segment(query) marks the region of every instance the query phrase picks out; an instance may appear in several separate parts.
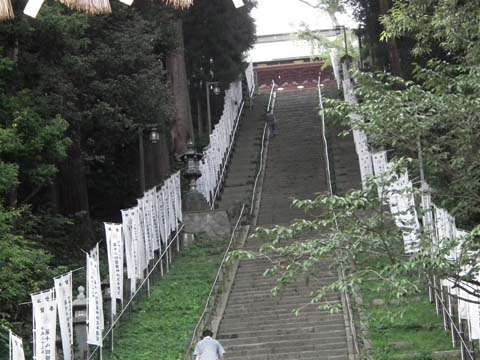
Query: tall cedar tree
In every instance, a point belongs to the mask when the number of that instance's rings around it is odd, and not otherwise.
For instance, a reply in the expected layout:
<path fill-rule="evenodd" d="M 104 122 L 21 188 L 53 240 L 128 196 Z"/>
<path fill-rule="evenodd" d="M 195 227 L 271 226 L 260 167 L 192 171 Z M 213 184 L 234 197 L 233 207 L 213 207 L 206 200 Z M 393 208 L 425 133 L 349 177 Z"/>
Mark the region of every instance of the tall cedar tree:
<path fill-rule="evenodd" d="M 190 91 L 195 102 L 195 111 L 198 120 L 202 118 L 202 112 L 206 113 L 205 81 L 218 81 L 226 88 L 230 82 L 237 80 L 246 67 L 245 58 L 245 52 L 252 48 L 255 40 L 255 24 L 250 12 L 257 2 L 251 1 L 245 1 L 245 6 L 236 9 L 231 0 L 196 0 L 184 19 L 185 46 L 187 58 L 187 66 L 190 83 Z M 203 131 L 201 119 L 197 124 L 199 131 Z M 211 106 L 215 111 L 215 102 Z M 221 109 L 216 109 L 219 116 Z M 217 104 L 221 107 L 221 100 Z"/>

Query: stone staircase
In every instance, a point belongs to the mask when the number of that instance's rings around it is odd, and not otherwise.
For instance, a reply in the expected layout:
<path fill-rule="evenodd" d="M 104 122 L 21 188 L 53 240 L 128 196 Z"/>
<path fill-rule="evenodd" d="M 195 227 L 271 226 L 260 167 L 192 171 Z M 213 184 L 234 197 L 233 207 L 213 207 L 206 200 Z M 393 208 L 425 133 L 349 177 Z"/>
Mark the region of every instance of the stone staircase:
<path fill-rule="evenodd" d="M 263 273 L 270 266 L 266 259 L 253 259 L 240 262 L 220 326 L 217 337 L 225 347 L 228 360 L 258 360 L 262 359 L 289 360 L 299 359 L 336 360 L 350 359 L 348 349 L 345 318 L 342 312 L 333 314 L 319 310 L 317 306 L 308 305 L 311 291 L 315 290 L 303 278 L 283 289 L 281 296 L 273 297 L 271 291 L 276 279 L 263 277 Z M 286 224 L 297 218 L 305 217 L 303 212 L 291 207 L 292 198 L 312 198 L 316 192 L 326 192 L 325 163 L 320 119 L 318 115 L 318 93 L 313 91 L 278 93 L 275 113 L 279 124 L 277 136 L 270 140 L 261 202 L 257 222 L 260 226 L 269 227 L 275 224 Z M 245 126 L 245 137 L 238 138 L 238 160 L 235 155 L 220 206 L 227 206 L 240 196 L 251 174 L 250 163 L 254 158 L 253 148 L 258 140 L 258 128 L 248 122 Z M 316 285 L 329 283 L 337 278 L 327 262 L 318 269 L 321 276 Z M 331 294 L 325 299 L 331 303 L 341 303 L 341 294 Z M 259 245 L 255 239 L 248 239 L 245 248 L 257 250 Z M 292 310 L 303 307 L 298 317 Z"/>
<path fill-rule="evenodd" d="M 243 203 L 249 205 L 251 201 L 253 186 L 258 169 L 260 151 L 265 120 L 265 112 L 268 102 L 268 95 L 258 95 L 255 99 L 253 108 L 246 110 L 245 115 L 240 121 L 236 143 L 231 154 L 232 158 L 217 208 L 223 210 L 227 211 L 232 219 L 239 210 Z"/>

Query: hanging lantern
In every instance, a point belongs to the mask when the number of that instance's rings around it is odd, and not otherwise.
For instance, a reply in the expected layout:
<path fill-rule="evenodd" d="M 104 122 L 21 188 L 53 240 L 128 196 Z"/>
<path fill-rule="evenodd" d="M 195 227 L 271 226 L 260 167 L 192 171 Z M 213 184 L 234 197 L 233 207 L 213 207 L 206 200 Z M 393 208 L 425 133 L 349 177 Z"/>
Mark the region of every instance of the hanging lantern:
<path fill-rule="evenodd" d="M 0 21 L 8 20 L 13 18 L 14 16 L 12 5 L 10 0 L 0 0 Z"/>
<path fill-rule="evenodd" d="M 184 9 L 188 8 L 193 4 L 193 0 L 164 0 L 166 4 L 173 7 L 177 9 Z"/>

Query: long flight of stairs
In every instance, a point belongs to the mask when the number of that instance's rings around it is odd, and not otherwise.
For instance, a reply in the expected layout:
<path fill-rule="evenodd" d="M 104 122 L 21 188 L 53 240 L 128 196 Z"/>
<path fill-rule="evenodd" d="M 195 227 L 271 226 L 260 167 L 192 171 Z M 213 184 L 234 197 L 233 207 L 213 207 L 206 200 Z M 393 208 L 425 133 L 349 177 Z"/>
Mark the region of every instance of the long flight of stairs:
<path fill-rule="evenodd" d="M 274 278 L 266 278 L 262 275 L 269 266 L 269 261 L 262 259 L 253 259 L 240 262 L 217 336 L 224 346 L 229 360 L 292 360 L 296 359 L 339 360 L 349 359 L 345 320 L 343 313 L 331 313 L 319 310 L 316 306 L 305 306 L 299 316 L 294 314 L 293 310 L 308 304 L 312 289 L 308 283 L 301 279 L 286 288 L 279 297 L 272 297 L 271 290 L 275 283 Z M 288 224 L 294 219 L 304 217 L 303 211 L 291 208 L 292 198 L 312 198 L 316 192 L 326 192 L 325 162 L 320 121 L 318 114 L 318 94 L 313 91 L 278 93 L 275 112 L 278 122 L 278 135 L 270 140 L 261 201 L 257 222 L 259 226 L 270 227 L 276 224 Z M 331 268 L 329 262 L 321 265 L 319 282 L 323 285 L 335 280 L 337 275 Z M 252 238 L 247 240 L 245 247 L 253 250 L 259 247 L 258 241 Z M 327 299 L 331 303 L 341 304 L 340 294 L 330 294 Z M 220 207 L 229 200 L 233 193 L 227 186 Z M 238 146 L 239 150 L 248 153 L 248 144 L 239 139 Z M 228 181 L 234 184 L 235 176 L 230 172 Z M 231 170 L 235 169 L 235 158 Z"/>
<path fill-rule="evenodd" d="M 265 120 L 265 112 L 268 102 L 268 95 L 258 95 L 252 108 L 246 110 L 245 115 L 240 122 L 237 139 L 232 154 L 232 160 L 229 166 L 227 176 L 223 188 L 220 200 L 218 204 L 218 209 L 225 210 L 229 213 L 232 219 L 239 210 L 242 204 L 249 205 L 252 197 L 253 186 L 258 169 L 260 151 Z"/>

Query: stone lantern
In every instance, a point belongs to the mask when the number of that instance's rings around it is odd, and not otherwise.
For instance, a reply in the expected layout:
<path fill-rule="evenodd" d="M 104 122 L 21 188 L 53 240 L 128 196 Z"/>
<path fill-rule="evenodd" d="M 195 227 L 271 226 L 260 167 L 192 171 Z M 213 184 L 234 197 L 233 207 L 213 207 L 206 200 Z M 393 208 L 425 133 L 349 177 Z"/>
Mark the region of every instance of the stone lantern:
<path fill-rule="evenodd" d="M 185 211 L 202 211 L 209 210 L 209 206 L 207 201 L 203 195 L 197 190 L 197 181 L 202 175 L 200 169 L 200 162 L 204 155 L 195 151 L 193 143 L 190 140 L 187 145 L 187 151 L 182 158 L 186 163 L 186 167 L 183 173 L 184 177 L 188 180 L 189 186 L 189 191 L 184 196 L 184 202 L 183 207 Z"/>

